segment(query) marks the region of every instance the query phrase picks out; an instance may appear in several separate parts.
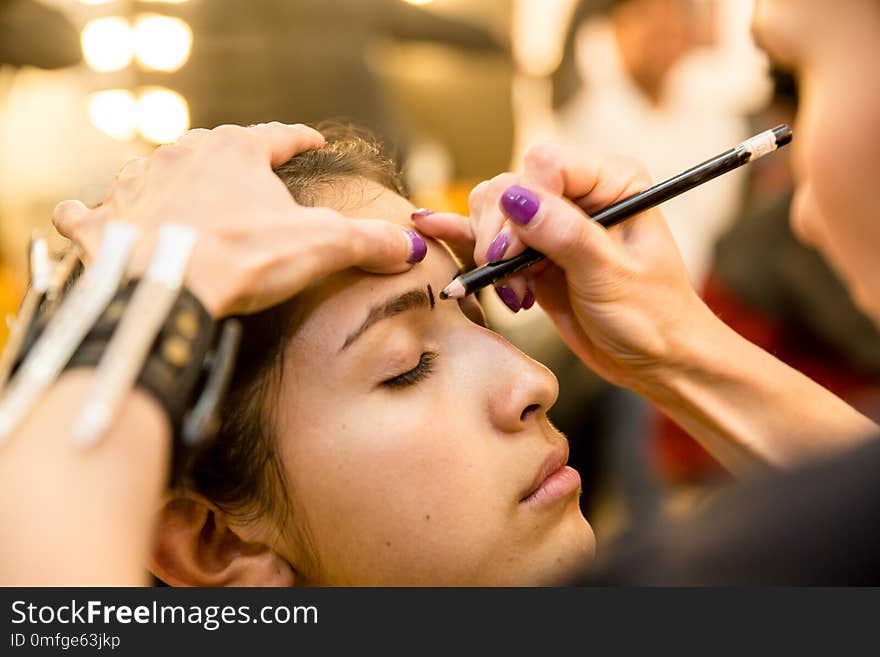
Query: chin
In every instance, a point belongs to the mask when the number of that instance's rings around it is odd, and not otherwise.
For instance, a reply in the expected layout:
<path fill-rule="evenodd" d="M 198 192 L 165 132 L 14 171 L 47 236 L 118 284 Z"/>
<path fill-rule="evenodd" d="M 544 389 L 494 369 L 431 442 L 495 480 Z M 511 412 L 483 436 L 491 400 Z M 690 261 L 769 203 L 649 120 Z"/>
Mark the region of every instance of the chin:
<path fill-rule="evenodd" d="M 592 527 L 586 519 L 581 516 L 581 528 L 576 538 L 576 542 L 566 556 L 560 559 L 557 582 L 564 584 L 574 576 L 581 576 L 592 567 L 596 557 L 596 538 Z"/>
<path fill-rule="evenodd" d="M 539 554 L 533 555 L 526 578 L 531 580 L 519 585 L 530 586 L 564 586 L 574 578 L 581 577 L 593 564 L 596 554 L 596 540 L 592 527 L 579 512 L 564 529 L 563 533 L 557 536 L 551 545 L 546 545 Z"/>

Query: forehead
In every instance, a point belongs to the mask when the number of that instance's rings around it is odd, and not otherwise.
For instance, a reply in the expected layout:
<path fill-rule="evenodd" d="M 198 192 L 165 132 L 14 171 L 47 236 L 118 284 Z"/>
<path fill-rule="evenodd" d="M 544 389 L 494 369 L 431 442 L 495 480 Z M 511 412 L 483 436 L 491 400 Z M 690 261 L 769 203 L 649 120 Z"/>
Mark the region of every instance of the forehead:
<path fill-rule="evenodd" d="M 430 284 L 436 294 L 451 281 L 457 270 L 457 263 L 444 245 L 427 238 L 428 253 L 423 261 L 402 274 L 372 274 L 356 269 L 349 269 L 330 276 L 302 292 L 297 299 L 298 314 L 301 319 L 297 333 L 300 340 L 312 340 L 320 337 L 322 341 L 334 344 L 357 327 L 371 307 L 395 294 L 414 288 L 425 288 Z M 411 213 L 417 208 L 406 199 L 375 182 L 359 180 L 346 187 L 331 206 L 354 221 L 361 219 L 383 219 L 413 230 Z"/>
<path fill-rule="evenodd" d="M 349 180 L 336 187 L 334 198 L 319 199 L 321 203 L 326 203 L 346 216 L 355 219 L 385 219 L 411 228 L 411 214 L 416 208 L 411 202 L 396 193 L 374 181 L 359 178 Z"/>

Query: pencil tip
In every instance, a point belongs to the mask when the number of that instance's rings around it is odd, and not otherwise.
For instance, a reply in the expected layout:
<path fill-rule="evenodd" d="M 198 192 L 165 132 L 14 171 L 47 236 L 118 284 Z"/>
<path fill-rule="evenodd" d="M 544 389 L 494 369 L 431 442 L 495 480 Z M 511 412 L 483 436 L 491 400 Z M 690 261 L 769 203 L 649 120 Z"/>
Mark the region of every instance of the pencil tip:
<path fill-rule="evenodd" d="M 445 300 L 451 298 L 460 298 L 465 296 L 465 287 L 461 282 L 459 278 L 456 278 L 440 292 L 440 299 Z"/>

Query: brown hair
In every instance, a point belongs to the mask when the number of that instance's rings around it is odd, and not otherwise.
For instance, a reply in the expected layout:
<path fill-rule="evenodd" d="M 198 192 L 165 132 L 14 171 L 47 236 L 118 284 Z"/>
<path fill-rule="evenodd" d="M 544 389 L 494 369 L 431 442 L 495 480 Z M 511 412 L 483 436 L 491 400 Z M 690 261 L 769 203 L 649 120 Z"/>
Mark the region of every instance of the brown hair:
<path fill-rule="evenodd" d="M 197 459 L 184 485 L 201 493 L 227 513 L 246 520 L 271 514 L 281 533 L 285 531 L 290 510 L 284 471 L 277 457 L 274 411 L 283 375 L 283 358 L 288 338 L 294 328 L 295 298 L 260 313 L 242 317 L 243 336 L 233 381 L 222 410 L 222 422 L 216 441 Z M 346 193 L 346 188 L 341 183 L 359 178 L 374 181 L 399 194 L 406 195 L 400 175 L 392 159 L 386 155 L 378 141 L 364 130 L 341 124 L 322 124 L 316 127 L 325 135 L 327 142 L 324 148 L 299 154 L 275 170 L 298 204 L 314 207 L 317 203 L 344 205 L 345 199 L 333 195 Z"/>

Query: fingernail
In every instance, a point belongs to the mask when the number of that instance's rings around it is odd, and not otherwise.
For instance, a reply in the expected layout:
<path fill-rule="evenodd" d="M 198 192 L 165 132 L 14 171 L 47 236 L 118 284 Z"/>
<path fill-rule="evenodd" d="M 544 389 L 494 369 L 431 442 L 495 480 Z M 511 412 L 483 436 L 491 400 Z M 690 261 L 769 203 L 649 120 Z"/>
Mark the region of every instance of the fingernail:
<path fill-rule="evenodd" d="M 523 298 L 522 307 L 523 310 L 528 310 L 534 305 L 535 301 L 535 296 L 532 290 L 528 288 L 525 293 Z"/>
<path fill-rule="evenodd" d="M 434 210 L 424 208 L 420 208 L 413 212 L 412 211 L 411 218 L 414 220 L 427 217 L 435 212 Z"/>
<path fill-rule="evenodd" d="M 487 262 L 496 262 L 502 259 L 509 246 L 510 238 L 506 233 L 502 232 L 498 234 L 489 247 L 486 253 Z"/>
<path fill-rule="evenodd" d="M 413 264 L 421 262 L 426 256 L 427 252 L 427 244 L 421 235 L 413 231 L 404 229 L 411 242 L 411 248 L 410 255 L 407 261 L 408 263 Z"/>
<path fill-rule="evenodd" d="M 519 311 L 522 306 L 515 292 L 510 288 L 506 286 L 500 286 L 495 288 L 496 292 L 503 303 L 515 313 Z"/>
<path fill-rule="evenodd" d="M 518 185 L 512 185 L 503 194 L 501 198 L 500 204 L 503 211 L 510 219 L 520 225 L 524 225 L 528 224 L 537 212 L 540 206 L 540 202 L 535 193 L 525 188 Z"/>

